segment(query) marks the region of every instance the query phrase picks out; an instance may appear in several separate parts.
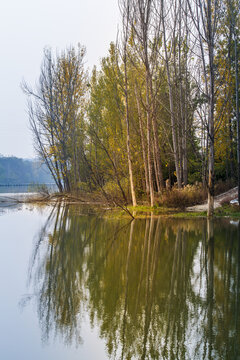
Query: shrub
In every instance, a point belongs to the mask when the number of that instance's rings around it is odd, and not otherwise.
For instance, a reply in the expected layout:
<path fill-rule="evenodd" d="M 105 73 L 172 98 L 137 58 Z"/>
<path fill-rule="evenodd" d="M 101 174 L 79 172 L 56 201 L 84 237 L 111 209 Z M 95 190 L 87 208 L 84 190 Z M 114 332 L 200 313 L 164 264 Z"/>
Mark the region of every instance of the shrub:
<path fill-rule="evenodd" d="M 108 181 L 104 186 L 103 188 L 107 195 L 108 195 L 113 199 L 120 202 L 120 204 L 123 200 L 122 192 L 121 191 L 116 181 Z M 121 185 L 124 192 L 128 200 L 130 201 L 130 195 L 129 191 L 128 180 L 126 179 L 121 179 Z"/>
<path fill-rule="evenodd" d="M 218 195 L 227 191 L 236 186 L 236 181 L 233 180 L 235 179 L 229 179 L 225 181 L 220 180 L 216 182 L 214 189 L 215 191 L 215 195 Z"/>
<path fill-rule="evenodd" d="M 87 192 L 85 193 L 89 192 L 89 184 L 85 182 L 78 182 L 77 184 L 77 188 L 76 190 L 80 192 Z"/>
<path fill-rule="evenodd" d="M 165 192 L 162 196 L 160 201 L 160 205 L 171 207 L 184 209 L 186 207 L 194 205 L 199 204 L 205 201 L 207 197 L 207 192 L 202 186 L 198 185 L 188 185 L 181 189 L 173 188 L 172 190 L 168 191 Z"/>
<path fill-rule="evenodd" d="M 49 195 L 49 190 L 46 184 L 30 184 L 28 187 L 28 192 L 34 192 L 44 195 Z"/>

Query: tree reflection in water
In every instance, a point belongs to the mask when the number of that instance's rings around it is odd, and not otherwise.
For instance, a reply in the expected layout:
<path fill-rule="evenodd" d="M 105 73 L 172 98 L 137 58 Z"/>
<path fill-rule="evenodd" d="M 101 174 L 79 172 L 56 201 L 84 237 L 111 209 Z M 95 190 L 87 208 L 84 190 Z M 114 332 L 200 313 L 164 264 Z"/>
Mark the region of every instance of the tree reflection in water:
<path fill-rule="evenodd" d="M 54 208 L 45 225 L 39 234 L 33 254 L 30 269 L 30 282 L 34 287 L 37 301 L 39 318 L 44 340 L 49 339 L 50 335 L 61 336 L 68 344 L 74 341 L 78 344 L 82 342 L 80 334 L 82 317 L 88 312 L 92 327 L 98 327 L 100 336 L 105 341 L 109 358 L 133 359 L 236 359 L 239 355 L 239 296 L 240 274 L 240 229 L 226 221 L 184 220 L 177 219 L 153 218 L 129 221 L 103 218 L 93 215 L 79 215 L 79 209 L 75 206 L 59 206 Z"/>

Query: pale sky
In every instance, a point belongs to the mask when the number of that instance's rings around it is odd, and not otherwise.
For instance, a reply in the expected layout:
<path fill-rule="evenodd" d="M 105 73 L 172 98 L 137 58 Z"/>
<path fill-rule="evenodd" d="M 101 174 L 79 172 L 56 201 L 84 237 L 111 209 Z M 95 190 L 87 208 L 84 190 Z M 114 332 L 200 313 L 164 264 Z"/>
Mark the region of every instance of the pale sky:
<path fill-rule="evenodd" d="M 19 157 L 30 158 L 35 157 L 31 133 L 29 129 L 26 102 L 26 97 L 22 92 L 20 84 L 24 78 L 29 84 L 34 85 L 38 79 L 44 47 L 49 46 L 53 49 L 61 50 L 70 45 L 75 46 L 79 43 L 86 46 L 87 52 L 86 59 L 86 65 L 90 70 L 94 64 L 98 65 L 101 58 L 107 55 L 110 42 L 116 40 L 119 19 L 118 0 L 112 0 L 1 0 L 0 15 L 0 44 L 1 48 L 0 71 L 0 154 L 6 156 L 13 155 Z"/>

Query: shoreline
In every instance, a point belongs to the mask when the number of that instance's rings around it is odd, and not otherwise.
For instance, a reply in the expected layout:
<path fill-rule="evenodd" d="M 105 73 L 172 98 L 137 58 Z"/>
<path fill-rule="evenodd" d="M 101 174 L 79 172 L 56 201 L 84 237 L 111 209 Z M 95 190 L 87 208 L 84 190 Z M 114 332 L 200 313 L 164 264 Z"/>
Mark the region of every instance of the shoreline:
<path fill-rule="evenodd" d="M 116 218 L 131 217 L 135 219 L 142 219 L 152 217 L 164 217 L 188 219 L 199 218 L 207 218 L 207 211 L 193 211 L 192 209 L 197 208 L 197 206 L 183 209 L 177 208 L 161 207 L 161 206 L 152 208 L 152 207 L 144 205 L 138 205 L 136 208 L 130 205 L 126 207 L 116 204 L 112 206 L 102 199 L 86 194 L 81 198 L 73 194 L 63 194 L 55 193 L 50 195 L 38 193 L 0 193 L 0 206 L 5 208 L 10 207 L 14 204 L 51 205 L 57 204 L 82 206 L 90 207 L 94 207 L 96 211 L 103 210 L 108 218 Z M 215 210 L 214 218 L 224 217 L 223 218 L 240 218 L 240 207 L 235 205 L 224 205 L 222 206 L 218 204 Z M 198 207 L 204 210 L 204 203 Z"/>

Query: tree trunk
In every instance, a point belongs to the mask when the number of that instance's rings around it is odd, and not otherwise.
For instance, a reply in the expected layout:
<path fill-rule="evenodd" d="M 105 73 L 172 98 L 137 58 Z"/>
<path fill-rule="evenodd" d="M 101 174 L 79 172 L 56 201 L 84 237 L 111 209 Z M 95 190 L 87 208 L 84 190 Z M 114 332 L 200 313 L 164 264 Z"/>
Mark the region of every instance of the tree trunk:
<path fill-rule="evenodd" d="M 237 50 L 238 44 L 237 39 L 236 28 L 234 31 L 234 43 L 235 63 L 235 81 L 236 87 L 235 91 L 236 103 L 236 110 L 237 130 L 237 161 L 238 167 L 237 165 L 238 171 L 237 170 L 238 175 L 238 201 L 240 205 L 240 138 L 239 109 L 239 86 L 238 67 L 238 48 Z"/>
<path fill-rule="evenodd" d="M 208 49 L 209 61 L 209 71 L 210 81 L 209 102 L 208 125 L 209 149 L 209 168 L 208 191 L 208 217 L 213 216 L 214 212 L 214 178 L 215 180 L 214 171 L 214 136 L 215 138 L 214 129 L 214 111 L 215 97 L 214 93 L 215 89 L 214 76 L 215 76 L 214 69 L 214 43 L 212 23 L 212 1 L 208 0 L 208 4 L 207 5 L 208 9 L 207 18 Z"/>
<path fill-rule="evenodd" d="M 154 198 L 153 179 L 152 158 L 152 154 L 151 147 L 152 149 L 151 132 L 151 118 L 149 106 L 149 80 L 148 73 L 146 73 L 146 96 L 147 116 L 147 140 L 148 160 L 148 168 L 149 180 L 150 200 L 151 207 L 155 206 L 154 205 Z"/>
<path fill-rule="evenodd" d="M 140 134 L 142 150 L 144 167 L 145 176 L 146 192 L 148 196 L 149 194 L 149 180 L 147 156 L 146 151 L 146 147 L 145 138 L 143 130 L 142 115 L 141 110 L 137 88 L 136 83 L 135 86 L 135 95 L 137 104 L 139 123 Z"/>
<path fill-rule="evenodd" d="M 156 119 L 155 115 L 154 113 L 152 117 L 152 121 L 154 144 L 155 153 L 156 169 L 156 175 L 158 186 L 158 192 L 161 192 L 164 188 L 164 183 L 162 169 L 161 159 L 159 145 L 158 135 Z"/>
<path fill-rule="evenodd" d="M 162 167 L 160 151 L 158 134 L 155 107 L 153 94 L 151 74 L 149 74 L 150 84 L 151 105 L 152 110 L 151 112 L 152 124 L 153 132 L 154 146 L 155 152 L 154 150 L 155 155 L 156 167 L 156 176 L 158 187 L 158 192 L 160 193 L 164 188 L 164 182 L 163 178 Z"/>
<path fill-rule="evenodd" d="M 170 105 L 171 121 L 172 133 L 173 147 L 175 164 L 178 187 L 179 188 L 183 187 L 182 186 L 180 176 L 179 162 L 179 158 L 177 141 L 176 126 L 176 121 L 174 113 L 173 93 L 172 88 L 171 79 L 167 49 L 165 24 L 164 15 L 164 9 L 163 0 L 161 0 L 162 21 L 163 31 L 163 38 L 164 46 L 165 58 L 167 74 L 167 78 L 169 91 L 169 101 Z"/>
<path fill-rule="evenodd" d="M 126 14 L 126 22 L 124 30 L 124 52 L 123 56 L 124 68 L 124 85 L 125 107 L 125 118 L 127 129 L 127 152 L 128 158 L 129 178 L 131 191 L 132 201 L 133 206 L 137 206 L 137 204 L 135 190 L 133 178 L 132 161 L 131 155 L 130 140 L 130 134 L 129 119 L 128 88 L 128 84 L 127 63 L 127 50 L 128 34 L 129 28 L 128 30 L 129 20 L 129 3 L 127 3 Z"/>

